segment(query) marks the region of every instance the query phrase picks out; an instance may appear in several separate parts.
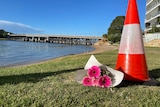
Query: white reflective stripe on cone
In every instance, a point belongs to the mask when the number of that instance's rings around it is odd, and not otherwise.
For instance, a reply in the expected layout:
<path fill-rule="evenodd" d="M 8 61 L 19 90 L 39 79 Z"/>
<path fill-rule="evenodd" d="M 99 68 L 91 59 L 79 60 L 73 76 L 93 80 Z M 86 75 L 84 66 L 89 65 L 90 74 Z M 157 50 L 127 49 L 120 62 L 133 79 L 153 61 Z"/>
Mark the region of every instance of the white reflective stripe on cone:
<path fill-rule="evenodd" d="M 123 31 L 122 34 L 120 46 L 119 51 L 119 53 L 124 54 L 144 54 L 144 50 L 143 46 L 144 48 L 143 44 L 144 46 L 142 36 L 140 29 L 142 28 L 140 28 L 140 24 L 126 24 L 128 25 L 124 25 Z"/>

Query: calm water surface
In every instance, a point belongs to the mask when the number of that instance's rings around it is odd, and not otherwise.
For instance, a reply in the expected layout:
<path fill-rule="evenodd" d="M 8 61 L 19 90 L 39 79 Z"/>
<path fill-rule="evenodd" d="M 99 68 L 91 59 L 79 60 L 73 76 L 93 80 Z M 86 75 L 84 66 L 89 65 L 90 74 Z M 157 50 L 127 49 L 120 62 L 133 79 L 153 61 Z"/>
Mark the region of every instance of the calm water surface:
<path fill-rule="evenodd" d="M 91 47 L 90 46 L 76 45 L 61 44 L 45 43 L 28 42 L 10 41 L 4 40 L 0 40 L 0 67 L 11 66 L 26 64 L 50 59 L 71 54 L 76 54 L 93 50 L 95 49 Z"/>

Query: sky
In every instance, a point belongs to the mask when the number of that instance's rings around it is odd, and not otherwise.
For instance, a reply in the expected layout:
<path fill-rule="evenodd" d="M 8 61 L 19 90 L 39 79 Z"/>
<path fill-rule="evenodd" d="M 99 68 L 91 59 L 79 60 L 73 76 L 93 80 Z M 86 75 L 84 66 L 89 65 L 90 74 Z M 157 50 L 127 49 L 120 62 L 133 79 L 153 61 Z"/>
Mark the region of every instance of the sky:
<path fill-rule="evenodd" d="M 128 0 L 0 0 L 1 5 L 0 6 L 1 13 L 0 14 L 0 29 L 4 29 L 6 31 L 19 34 L 47 34 L 68 35 L 73 35 L 102 36 L 102 35 L 107 33 L 111 23 L 118 16 L 125 16 L 128 4 Z M 137 0 L 137 2 L 139 13 L 140 22 L 142 30 L 144 29 L 144 24 L 146 7 L 146 0 Z"/>

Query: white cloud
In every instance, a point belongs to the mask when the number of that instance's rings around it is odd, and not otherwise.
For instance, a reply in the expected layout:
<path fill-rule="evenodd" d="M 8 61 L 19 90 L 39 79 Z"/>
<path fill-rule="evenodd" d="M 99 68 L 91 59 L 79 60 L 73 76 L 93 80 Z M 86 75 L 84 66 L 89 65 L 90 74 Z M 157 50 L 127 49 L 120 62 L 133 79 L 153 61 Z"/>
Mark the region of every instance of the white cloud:
<path fill-rule="evenodd" d="M 23 33 L 28 34 L 35 33 L 40 34 L 38 33 L 42 33 L 44 32 L 40 29 L 33 27 L 29 25 L 27 25 L 20 23 L 3 20 L 0 20 L 0 29 L 4 29 L 6 31 L 14 33 L 21 33 L 19 34 Z"/>

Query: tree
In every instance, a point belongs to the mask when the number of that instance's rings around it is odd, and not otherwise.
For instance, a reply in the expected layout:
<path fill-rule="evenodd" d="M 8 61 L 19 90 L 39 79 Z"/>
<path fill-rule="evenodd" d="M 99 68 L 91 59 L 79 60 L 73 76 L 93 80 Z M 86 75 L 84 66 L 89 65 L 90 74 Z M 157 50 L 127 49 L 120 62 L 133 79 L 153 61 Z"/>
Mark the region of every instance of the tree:
<path fill-rule="evenodd" d="M 108 35 L 111 34 L 115 34 L 120 33 L 121 35 L 123 28 L 125 16 L 117 16 L 112 22 L 109 28 L 108 29 Z"/>
<path fill-rule="evenodd" d="M 107 38 L 108 35 L 106 34 L 101 35 L 106 38 Z"/>
<path fill-rule="evenodd" d="M 1 29 L 0 32 L 0 38 L 7 38 L 8 37 L 8 33 L 10 33 L 5 31 L 6 30 Z"/>
<path fill-rule="evenodd" d="M 123 28 L 125 17 L 126 16 L 117 16 L 112 22 L 109 28 L 108 29 L 108 34 L 103 34 L 103 37 L 107 37 L 109 41 L 113 42 L 111 43 L 119 42 L 120 40 Z"/>
<path fill-rule="evenodd" d="M 160 32 L 160 28 L 155 26 L 152 26 L 152 29 L 147 32 L 149 33 L 153 33 Z"/>
<path fill-rule="evenodd" d="M 119 33 L 115 34 L 111 34 L 107 36 L 109 37 L 107 37 L 110 42 L 111 40 L 111 43 L 115 43 L 120 41 L 121 35 L 122 34 Z"/>

